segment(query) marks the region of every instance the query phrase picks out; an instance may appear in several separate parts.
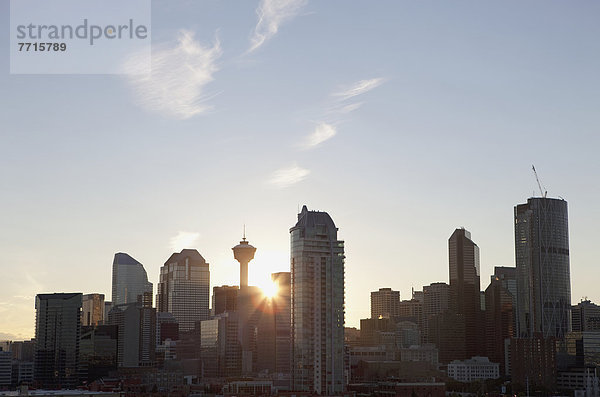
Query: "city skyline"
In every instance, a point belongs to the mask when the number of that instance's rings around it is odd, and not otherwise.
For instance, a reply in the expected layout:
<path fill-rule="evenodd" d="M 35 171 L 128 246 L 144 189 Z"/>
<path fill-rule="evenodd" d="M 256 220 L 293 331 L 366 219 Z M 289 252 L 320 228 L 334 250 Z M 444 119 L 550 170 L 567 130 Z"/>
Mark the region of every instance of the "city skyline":
<path fill-rule="evenodd" d="M 153 1 L 152 40 L 157 54 L 208 72 L 195 81 L 172 61 L 151 80 L 99 75 L 9 75 L 9 39 L 0 39 L 0 135 L 0 176 L 4 187 L 0 202 L 4 210 L 0 244 L 6 287 L 0 290 L 0 339 L 20 339 L 33 337 L 35 294 L 55 291 L 111 294 L 111 260 L 115 253 L 126 252 L 144 265 L 149 281 L 157 285 L 163 260 L 187 247 L 197 249 L 210 264 L 211 286 L 238 284 L 239 264 L 232 258 L 231 247 L 241 239 L 245 223 L 248 237 L 258 249 L 250 266 L 249 285 L 268 283 L 271 273 L 289 271 L 289 227 L 302 205 L 329 212 L 340 226 L 340 239 L 346 242 L 346 324 L 353 327 L 369 315 L 369 293 L 385 287 L 400 291 L 401 299 L 410 299 L 411 289 L 448 279 L 447 238 L 454 229 L 464 227 L 472 232 L 480 249 L 483 291 L 495 266 L 515 266 L 513 207 L 539 191 L 530 166 L 534 163 L 550 197 L 563 196 L 569 203 L 569 233 L 572 305 L 584 298 L 600 303 L 600 294 L 594 278 L 598 263 L 594 249 L 597 237 L 600 161 L 598 128 L 600 48 L 599 3 L 546 1 L 481 4 L 466 2 L 425 4 L 384 1 L 376 3 L 296 1 L 288 13 L 268 16 L 278 28 L 272 33 L 257 13 L 259 1 L 243 3 L 207 0 L 201 2 Z M 169 97 L 142 95 L 165 88 L 184 100 L 180 107 Z M 0 26 L 9 27 L 9 2 L 0 3 Z M 186 58 L 187 50 L 200 56 Z"/>
<path fill-rule="evenodd" d="M 264 274 L 259 273 L 259 270 L 255 270 L 255 274 L 249 270 L 249 279 L 257 281 L 254 285 L 251 281 L 249 284 L 257 286 L 265 291 L 265 296 L 269 297 L 274 291 L 272 288 L 273 283 L 271 279 L 271 273 L 268 273 L 266 279 Z M 210 285 L 210 295 L 209 300 L 211 303 L 209 308 L 213 309 L 213 287 L 217 287 L 230 285 L 239 287 L 240 281 L 239 277 L 231 277 L 222 283 L 218 283 L 211 280 Z M 421 291 L 430 284 L 439 282 L 450 283 L 446 270 L 446 279 L 430 279 L 427 284 L 419 286 L 415 285 L 411 287 L 410 293 L 417 291 Z M 145 269 L 142 264 L 138 262 L 126 253 L 122 252 L 118 252 L 114 254 L 115 258 L 112 266 L 113 280 L 114 278 L 114 268 L 117 258 L 130 258 L 132 264 L 136 264 L 141 266 L 143 272 Z M 483 292 L 488 287 L 487 277 L 491 276 L 495 273 L 481 274 L 483 280 L 479 290 Z M 578 300 L 572 298 L 572 304 L 574 305 L 581 301 L 588 299 L 594 302 L 598 302 L 587 295 L 582 297 Z M 413 297 L 406 292 L 400 295 L 400 300 L 409 300 Z M 99 292 L 93 291 L 76 291 L 77 293 L 88 294 L 96 294 Z M 359 324 L 349 323 L 346 318 L 346 327 L 358 327 Z M 284 272 L 289 272 L 289 268 L 272 271 L 273 273 Z M 367 298 L 369 306 L 369 310 L 372 314 L 372 299 Z M 254 266 L 261 268 L 261 264 L 252 261 L 250 269 Z M 369 318 L 368 312 L 365 314 L 360 314 L 361 318 Z M 19 338 L 11 338 L 17 340 L 30 338 L 26 335 Z M 156 288 L 153 289 L 153 299 L 158 293 Z M 455 230 L 455 233 L 460 230 L 465 230 L 463 225 Z M 52 293 L 51 291 L 41 291 L 37 294 Z M 379 291 L 388 287 L 382 285 L 378 287 Z M 528 199 L 540 199 L 541 197 L 534 196 Z M 184 249 L 184 251 L 193 251 L 195 248 Z M 67 291 L 55 291 L 53 292 L 70 293 Z M 176 251 L 170 257 L 179 255 Z M 372 295 L 373 291 L 368 291 L 368 295 Z M 158 300 L 154 304 L 158 309 Z M 238 268 L 241 268 L 238 261 L 236 263 Z M 148 281 L 149 286 L 155 283 Z M 515 268 L 515 264 L 511 264 L 510 267 Z M 260 247 L 255 251 L 260 253 Z M 465 233 L 470 236 L 469 230 Z M 108 290 L 114 290 L 114 286 Z M 4 333 L 0 330 L 0 336 Z M 450 260 L 450 256 L 448 256 L 447 261 Z M 148 277 L 149 281 L 153 277 Z M 346 289 L 350 288 L 346 284 Z M 246 227 L 244 224 L 244 231 Z M 245 242 L 245 237 L 243 241 Z"/>

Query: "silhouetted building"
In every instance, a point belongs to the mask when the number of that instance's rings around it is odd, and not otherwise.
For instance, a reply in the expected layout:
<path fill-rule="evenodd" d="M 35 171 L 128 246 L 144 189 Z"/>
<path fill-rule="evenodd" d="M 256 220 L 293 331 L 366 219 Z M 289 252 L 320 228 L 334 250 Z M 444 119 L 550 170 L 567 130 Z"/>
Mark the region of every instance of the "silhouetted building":
<path fill-rule="evenodd" d="M 117 369 L 118 330 L 117 326 L 113 325 L 101 325 L 97 326 L 83 326 L 80 341 L 80 363 L 82 378 L 90 383 L 97 379 L 109 376 L 110 372 Z"/>
<path fill-rule="evenodd" d="M 114 257 L 112 272 L 112 304 L 117 305 L 137 302 L 139 296 L 147 292 L 152 293 L 153 289 L 152 283 L 148 282 L 147 275 L 143 265 L 126 253 L 116 253 Z"/>
<path fill-rule="evenodd" d="M 213 287 L 213 302 L 212 300 L 213 315 L 217 315 L 226 312 L 233 312 L 237 310 L 237 300 L 239 288 L 236 286 L 229 286 L 226 285 L 222 286 L 217 286 Z"/>
<path fill-rule="evenodd" d="M 13 374 L 12 373 L 13 366 L 12 365 L 12 356 L 11 352 L 0 347 L 0 389 L 7 388 L 11 386 Z"/>
<path fill-rule="evenodd" d="M 272 280 L 277 284 L 277 292 L 272 301 L 273 312 L 275 323 L 276 338 L 275 341 L 275 353 L 276 359 L 275 372 L 290 375 L 291 355 L 291 272 L 280 272 L 271 274 Z"/>
<path fill-rule="evenodd" d="M 467 358 L 484 354 L 483 318 L 481 309 L 479 248 L 471 239 L 471 233 L 464 229 L 456 229 L 448 241 L 449 249 L 449 272 L 450 286 L 449 291 L 450 302 L 449 307 L 452 312 L 463 316 L 465 323 L 465 336 L 463 342 Z M 461 359 L 459 356 L 454 359 Z"/>
<path fill-rule="evenodd" d="M 210 278 L 209 265 L 196 249 L 185 249 L 178 253 L 173 253 L 160 270 L 160 278 L 157 296 L 157 308 L 159 312 L 168 312 L 173 314 L 177 320 L 181 332 L 194 329 L 195 322 L 209 319 Z"/>
<path fill-rule="evenodd" d="M 434 344 L 439 349 L 439 358 L 442 363 L 448 363 L 453 360 L 463 360 L 468 358 L 464 341 L 465 339 L 465 320 L 464 315 L 453 313 L 449 311 L 444 311 L 442 313 L 430 316 L 428 321 L 429 335 L 429 342 Z"/>
<path fill-rule="evenodd" d="M 82 326 L 98 325 L 104 323 L 104 311 L 105 307 L 104 300 L 104 294 L 93 293 L 95 294 L 89 294 L 83 295 L 82 312 Z"/>
<path fill-rule="evenodd" d="M 561 199 L 535 197 L 528 199 L 527 204 L 519 204 L 514 208 L 515 231 L 515 245 L 517 276 L 517 336 L 522 337 L 530 337 L 535 333 L 541 333 L 545 337 L 555 337 L 561 339 L 571 330 L 571 294 L 567 202 Z"/>
<path fill-rule="evenodd" d="M 360 319 L 360 346 L 378 346 L 384 344 L 386 335 L 393 334 L 396 329 L 396 325 L 392 318 L 369 318 L 369 319 Z"/>
<path fill-rule="evenodd" d="M 449 306 L 449 284 L 441 282 L 431 283 L 429 286 L 423 286 L 423 329 L 422 327 L 424 341 L 430 341 L 428 329 L 429 329 L 429 320 L 431 316 L 436 315 L 448 310 Z"/>
<path fill-rule="evenodd" d="M 485 292 L 485 299 L 486 309 L 485 313 L 486 323 L 486 352 L 487 356 L 492 362 L 499 363 L 501 374 L 506 374 L 505 340 L 516 336 L 515 327 L 516 279 L 516 269 L 511 267 L 495 267 L 495 274 L 491 276 L 491 281 Z"/>
<path fill-rule="evenodd" d="M 409 321 L 413 322 L 418 325 L 420 331 L 423 329 L 423 302 L 417 299 L 413 299 L 409 300 L 404 300 L 400 302 L 399 307 L 399 315 L 398 319 Z"/>
<path fill-rule="evenodd" d="M 556 360 L 556 338 L 544 338 L 542 334 L 538 333 L 526 338 L 512 338 L 510 344 L 510 351 L 511 361 L 510 365 L 513 388 L 513 392 L 524 391 L 528 383 L 532 390 L 539 388 L 550 390 L 554 390 L 557 373 Z"/>
<path fill-rule="evenodd" d="M 572 306 L 572 328 L 573 332 L 600 332 L 600 306 L 597 305 L 588 300 L 584 300 L 576 305 Z"/>
<path fill-rule="evenodd" d="M 36 299 L 36 323 L 35 338 L 36 342 L 34 363 L 35 372 L 34 376 L 36 384 L 44 388 L 75 388 L 79 382 L 79 342 L 81 330 L 82 293 L 57 293 L 55 294 L 37 294 Z"/>
<path fill-rule="evenodd" d="M 387 318 L 400 316 L 400 292 L 392 290 L 391 288 L 381 288 L 377 291 L 371 292 L 371 318 L 378 318 L 380 317 Z"/>
<path fill-rule="evenodd" d="M 170 339 L 171 341 L 175 341 L 179 340 L 179 325 L 177 321 L 172 313 L 157 312 L 157 318 L 156 322 L 157 326 L 156 331 L 156 338 L 157 336 L 156 344 L 158 345 L 162 344 L 165 340 Z"/>
<path fill-rule="evenodd" d="M 332 395 L 345 391 L 344 339 L 344 242 L 337 239 L 337 228 L 332 219 L 326 212 L 310 211 L 304 205 L 295 226 L 290 229 L 291 238 L 292 340 L 292 357 L 293 363 L 292 384 L 293 390 Z"/>

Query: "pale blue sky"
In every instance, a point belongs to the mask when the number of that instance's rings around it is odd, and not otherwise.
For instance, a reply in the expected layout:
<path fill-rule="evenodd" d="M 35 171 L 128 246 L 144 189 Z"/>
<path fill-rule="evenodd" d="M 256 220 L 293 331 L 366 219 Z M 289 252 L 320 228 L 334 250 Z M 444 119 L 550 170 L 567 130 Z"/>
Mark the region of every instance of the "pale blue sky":
<path fill-rule="evenodd" d="M 4 286 L 0 289 L 0 336 L 31 337 L 34 329 L 34 299 L 35 293 L 71 291 L 110 293 L 112 256 L 125 251 L 143 263 L 153 284 L 157 282 L 159 269 L 172 252 L 171 240 L 181 232 L 198 237 L 189 248 L 197 248 L 210 264 L 212 285 L 238 284 L 238 270 L 230 249 L 239 241 L 245 222 L 249 239 L 259 250 L 250 267 L 250 282 L 262 284 L 270 272 L 289 270 L 289 229 L 295 222 L 298 205 L 328 211 L 339 228 L 339 236 L 346 241 L 346 324 L 357 327 L 360 318 L 369 317 L 369 292 L 385 286 L 400 290 L 402 299 L 410 298 L 410 288 L 448 279 L 447 240 L 456 227 L 465 226 L 481 249 L 482 290 L 487 286 L 494 265 L 514 265 L 513 205 L 526 201 L 537 187 L 530 165 L 534 163 L 551 197 L 562 196 L 569 202 L 571 250 L 572 302 L 586 296 L 599 303 L 597 239 L 599 222 L 600 126 L 600 3 L 593 1 L 339 1 L 288 1 L 300 5 L 278 24 L 278 31 L 251 52 L 259 1 L 154 1 L 152 35 L 156 55 L 165 55 L 168 63 L 149 81 L 109 75 L 9 75 L 9 1 L 0 1 L 0 166 L 2 222 L 0 247 Z M 195 59 L 175 49 L 184 29 L 193 48 L 203 48 Z M 183 71 L 170 76 L 167 71 L 189 62 L 199 73 L 214 68 L 205 77 Z M 146 95 L 157 87 L 175 88 L 166 97 Z M 363 93 L 346 99 L 341 94 L 361 83 Z M 323 135 L 309 137 L 318 127 Z"/>

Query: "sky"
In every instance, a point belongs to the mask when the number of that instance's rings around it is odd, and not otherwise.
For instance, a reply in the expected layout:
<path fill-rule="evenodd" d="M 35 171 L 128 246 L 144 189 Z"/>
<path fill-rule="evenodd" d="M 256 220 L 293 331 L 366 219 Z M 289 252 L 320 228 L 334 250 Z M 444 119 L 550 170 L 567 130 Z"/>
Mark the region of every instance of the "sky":
<path fill-rule="evenodd" d="M 598 253 L 600 149 L 600 4 L 596 1 L 472 1 L 158 0 L 152 2 L 152 75 L 10 75 L 9 70 L 9 1 L 0 0 L 0 261 L 2 273 L 0 293 L 0 338 L 21 339 L 34 336 L 35 294 L 53 292 L 104 293 L 109 301 L 113 253 L 126 252 L 142 263 L 156 288 L 160 267 L 174 251 L 195 247 L 210 264 L 211 286 L 238 284 L 239 271 L 231 250 L 242 237 L 244 223 L 248 239 L 258 250 L 250 268 L 250 284 L 264 285 L 272 272 L 289 271 L 289 232 L 302 205 L 330 213 L 345 244 L 346 325 L 355 326 L 370 314 L 370 292 L 386 286 L 400 291 L 402 299 L 411 299 L 411 289 L 448 279 L 448 239 L 456 227 L 466 227 L 481 250 L 481 290 L 486 288 L 495 265 L 514 266 L 513 207 L 539 192 L 531 167 L 534 163 L 549 196 L 568 200 L 572 296 L 573 304 L 586 297 L 600 304 Z"/>

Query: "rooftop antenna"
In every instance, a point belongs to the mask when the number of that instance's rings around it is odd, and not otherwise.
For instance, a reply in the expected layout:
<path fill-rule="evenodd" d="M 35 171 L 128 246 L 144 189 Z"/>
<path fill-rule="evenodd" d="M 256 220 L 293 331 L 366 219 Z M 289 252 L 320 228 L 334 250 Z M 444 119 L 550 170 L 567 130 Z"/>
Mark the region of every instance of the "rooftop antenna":
<path fill-rule="evenodd" d="M 542 197 L 545 198 L 547 197 L 547 190 L 543 186 L 540 181 L 534 165 L 532 165 L 532 169 L 533 171 Z"/>
<path fill-rule="evenodd" d="M 243 225 L 243 241 L 246 241 L 246 231 L 245 222 Z"/>

